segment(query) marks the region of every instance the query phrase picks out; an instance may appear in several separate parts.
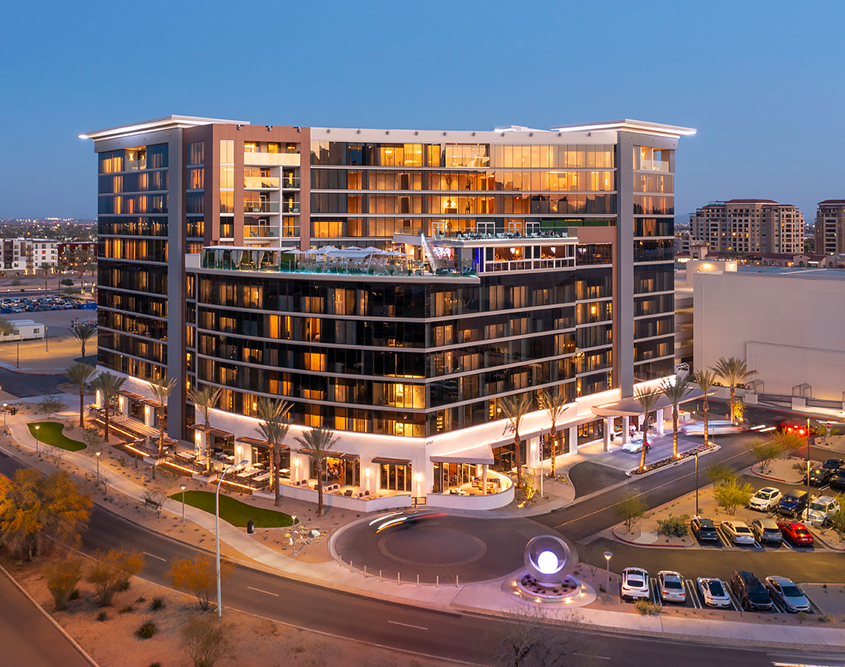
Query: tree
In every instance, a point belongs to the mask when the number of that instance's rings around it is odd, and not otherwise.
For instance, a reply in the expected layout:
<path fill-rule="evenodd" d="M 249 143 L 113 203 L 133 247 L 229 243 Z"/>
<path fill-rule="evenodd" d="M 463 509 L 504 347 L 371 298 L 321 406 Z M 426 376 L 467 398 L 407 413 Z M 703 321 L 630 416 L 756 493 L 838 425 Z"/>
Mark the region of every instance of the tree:
<path fill-rule="evenodd" d="M 45 396 L 38 404 L 38 408 L 48 421 L 55 417 L 56 413 L 57 413 L 67 406 L 56 396 Z"/>
<path fill-rule="evenodd" d="M 512 623 L 513 629 L 500 644 L 497 665 L 504 667 L 563 667 L 571 663 L 573 656 L 579 655 L 584 649 L 585 636 L 582 631 L 586 624 L 574 615 L 564 620 L 565 627 L 561 627 L 560 622 L 556 619 L 547 617 L 547 612 L 540 606 L 517 611 Z"/>
<path fill-rule="evenodd" d="M 65 449 L 58 447 L 46 445 L 43 449 L 45 450 L 47 458 L 53 463 L 58 470 L 62 461 L 67 453 Z"/>
<path fill-rule="evenodd" d="M 15 332 L 15 328 L 9 321 L 4 319 L 0 319 L 0 336 L 4 337 L 12 334 Z"/>
<path fill-rule="evenodd" d="M 628 532 L 632 531 L 635 525 L 643 516 L 647 510 L 647 506 L 638 490 L 631 490 L 617 503 L 613 506 L 617 515 L 623 522 Z"/>
<path fill-rule="evenodd" d="M 784 456 L 790 456 L 797 455 L 800 450 L 806 447 L 807 439 L 794 432 L 786 432 L 773 433 L 773 440 L 776 442 Z"/>
<path fill-rule="evenodd" d="M 719 484 L 736 479 L 736 475 L 732 469 L 724 462 L 715 462 L 708 466 L 707 473 L 708 478 L 715 489 Z"/>
<path fill-rule="evenodd" d="M 65 287 L 68 288 L 72 288 L 73 286 L 73 280 L 69 278 L 64 278 L 60 280 L 60 284 Z"/>
<path fill-rule="evenodd" d="M 79 427 L 84 430 L 84 398 L 86 391 L 90 390 L 90 386 L 95 376 L 96 372 L 95 368 L 87 364 L 78 362 L 67 368 L 66 375 L 69 384 L 77 389 L 79 396 L 79 416 L 80 418 Z"/>
<path fill-rule="evenodd" d="M 714 491 L 714 496 L 718 505 L 722 507 L 728 515 L 733 516 L 739 506 L 746 506 L 754 492 L 753 487 L 747 483 L 743 483 L 739 480 L 735 478 L 718 484 L 717 484 Z"/>
<path fill-rule="evenodd" d="M 257 410 L 258 417 L 261 421 L 257 429 L 267 441 L 271 449 L 272 459 L 272 482 L 274 489 L 276 506 L 281 505 L 280 487 L 281 446 L 290 429 L 290 422 L 287 416 L 292 406 L 289 402 L 270 399 L 263 397 L 258 401 Z"/>
<path fill-rule="evenodd" d="M 100 373 L 97 377 L 91 384 L 92 389 L 99 391 L 103 402 L 104 414 L 104 437 L 107 442 L 109 438 L 109 418 L 111 403 L 117 396 L 126 379 L 118 376 L 106 371 Z"/>
<path fill-rule="evenodd" d="M 556 434 L 556 424 L 563 414 L 566 408 L 566 395 L 560 392 L 559 388 L 553 393 L 547 390 L 542 390 L 539 395 L 540 405 L 546 412 L 550 421 L 550 431 L 548 435 L 550 442 L 551 450 L 550 473 L 550 477 L 554 478 L 556 474 L 555 469 L 556 448 L 554 438 Z"/>
<path fill-rule="evenodd" d="M 678 373 L 673 382 L 668 379 L 664 379 L 661 384 L 661 390 L 663 394 L 672 403 L 673 431 L 673 443 L 672 458 L 679 459 L 678 448 L 679 405 L 693 388 L 690 385 L 690 377 L 686 374 L 682 375 Z"/>
<path fill-rule="evenodd" d="M 82 576 L 81 571 L 82 562 L 77 559 L 62 559 L 57 561 L 46 564 L 43 569 L 43 576 L 47 584 L 48 589 L 53 597 L 56 611 L 62 611 L 66 606 L 71 594 L 75 589 Z"/>
<path fill-rule="evenodd" d="M 229 651 L 229 643 L 228 636 L 230 631 L 229 627 L 216 617 L 196 616 L 188 619 L 181 628 L 181 632 L 185 649 L 193 663 L 194 667 L 212 667 L 224 655 Z"/>
<path fill-rule="evenodd" d="M 156 448 L 156 459 L 160 457 L 163 453 L 164 433 L 164 418 L 168 400 L 177 383 L 176 378 L 170 378 L 166 375 L 161 378 L 149 381 L 148 385 L 155 399 L 158 403 L 159 429 L 159 436 Z M 154 461 L 152 467 L 152 478 L 155 479 L 156 475 L 156 461 Z"/>
<path fill-rule="evenodd" d="M 96 333 L 97 329 L 96 325 L 88 323 L 83 323 L 74 326 L 71 328 L 71 332 L 74 338 L 78 340 L 81 344 L 81 357 L 85 358 L 86 342 Z"/>
<path fill-rule="evenodd" d="M 165 576 L 176 588 L 187 591 L 195 595 L 202 610 L 207 611 L 210 605 L 210 601 L 216 592 L 216 564 L 211 555 L 197 553 L 193 559 L 183 559 L 175 558 L 171 560 L 170 569 Z M 227 561 L 221 561 L 221 582 L 226 580 L 234 569 L 234 564 Z"/>
<path fill-rule="evenodd" d="M 704 441 L 706 445 L 709 441 L 709 405 L 708 396 L 712 389 L 716 381 L 716 375 L 712 370 L 704 369 L 696 372 L 694 376 L 694 380 L 699 386 L 704 393 L 703 400 L 704 422 Z"/>
<path fill-rule="evenodd" d="M 315 464 L 318 481 L 317 485 L 318 495 L 318 517 L 323 517 L 323 482 L 322 475 L 324 462 L 331 453 L 332 449 L 339 439 L 333 436 L 332 432 L 324 427 L 315 427 L 303 433 L 302 437 L 295 437 L 301 448 L 301 452 L 306 454 Z"/>
<path fill-rule="evenodd" d="M 144 568 L 144 555 L 140 552 L 131 552 L 113 549 L 104 554 L 98 551 L 95 556 L 96 564 L 89 575 L 89 580 L 94 586 L 99 606 L 105 607 L 110 605 L 116 593 L 127 588 L 131 578 Z"/>
<path fill-rule="evenodd" d="M 638 401 L 644 413 L 645 423 L 645 427 L 642 432 L 643 434 L 643 442 L 640 463 L 638 470 L 640 473 L 645 472 L 646 466 L 647 451 L 649 447 L 647 438 L 649 418 L 652 411 L 655 407 L 661 395 L 661 391 L 657 389 L 639 388 L 635 393 L 635 397 Z"/>
<path fill-rule="evenodd" d="M 193 402 L 203 418 L 204 423 L 203 427 L 205 436 L 206 460 L 206 474 L 210 475 L 212 470 L 210 442 L 210 412 L 216 406 L 222 389 L 205 386 L 201 389 L 192 386 L 187 397 L 189 401 Z"/>
<path fill-rule="evenodd" d="M 723 356 L 712 369 L 715 373 L 728 383 L 730 390 L 730 409 L 731 422 L 735 421 L 735 391 L 736 387 L 745 385 L 749 377 L 757 373 L 755 370 L 749 370 L 745 361 L 735 357 L 731 357 L 726 360 Z"/>
<path fill-rule="evenodd" d="M 94 450 L 104 441 L 97 428 L 91 427 L 93 428 L 84 428 L 82 438 L 89 450 Z"/>
<path fill-rule="evenodd" d="M 502 399 L 500 403 L 500 407 L 502 412 L 508 421 L 514 432 L 514 440 L 515 460 L 517 471 L 517 488 L 521 488 L 522 484 L 521 468 L 522 469 L 520 438 L 519 432 L 522 421 L 531 409 L 532 405 L 531 395 L 527 393 L 520 396 L 508 396 Z"/>
<path fill-rule="evenodd" d="M 60 471 L 45 478 L 35 469 L 22 469 L 17 471 L 11 480 L 0 476 L 0 538 L 16 557 L 32 560 L 34 556 L 46 553 L 52 545 L 51 539 L 74 546 L 80 542 L 80 533 L 87 525 L 92 505 L 90 496 L 83 493 L 66 472 Z"/>
<path fill-rule="evenodd" d="M 745 446 L 754 457 L 757 462 L 760 473 L 766 473 L 771 462 L 781 456 L 783 451 L 779 443 L 775 440 L 762 441 L 758 438 L 755 438 Z"/>

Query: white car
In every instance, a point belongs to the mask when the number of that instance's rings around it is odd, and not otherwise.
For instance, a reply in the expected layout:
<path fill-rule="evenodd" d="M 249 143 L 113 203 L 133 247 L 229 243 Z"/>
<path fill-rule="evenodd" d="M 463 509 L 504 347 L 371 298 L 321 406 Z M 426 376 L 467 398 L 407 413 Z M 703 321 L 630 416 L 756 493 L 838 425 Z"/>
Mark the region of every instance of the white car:
<path fill-rule="evenodd" d="M 657 576 L 657 587 L 662 601 L 667 602 L 677 602 L 684 603 L 686 600 L 686 595 L 683 577 L 678 572 L 670 571 L 660 571 Z"/>
<path fill-rule="evenodd" d="M 772 597 L 779 602 L 786 608 L 787 612 L 795 613 L 800 612 L 806 612 L 810 610 L 810 603 L 802 591 L 788 578 L 776 576 L 770 576 L 765 579 L 766 586 L 769 590 Z"/>
<path fill-rule="evenodd" d="M 628 601 L 638 599 L 643 599 L 648 600 L 650 596 L 649 576 L 647 571 L 640 568 L 632 567 L 623 569 L 622 575 L 621 596 L 623 600 Z"/>
<path fill-rule="evenodd" d="M 774 487 L 764 487 L 756 492 L 749 502 L 749 508 L 755 510 L 767 512 L 776 507 L 782 497 L 781 491 Z"/>
<path fill-rule="evenodd" d="M 731 607 L 731 600 L 725 582 L 717 578 L 713 578 L 699 577 L 697 581 L 698 588 L 702 596 L 705 605 L 712 607 Z"/>
<path fill-rule="evenodd" d="M 721 522 L 721 528 L 730 541 L 738 545 L 754 545 L 755 539 L 753 534 L 748 526 L 743 522 L 730 520 Z"/>
<path fill-rule="evenodd" d="M 805 522 L 819 527 L 825 525 L 829 516 L 840 509 L 840 505 L 837 499 L 830 496 L 819 496 L 811 501 L 808 510 L 803 514 Z"/>
<path fill-rule="evenodd" d="M 628 442 L 623 444 L 622 449 L 627 452 L 634 453 L 638 453 L 642 451 L 643 445 L 643 441 L 641 437 L 637 439 L 629 440 Z"/>

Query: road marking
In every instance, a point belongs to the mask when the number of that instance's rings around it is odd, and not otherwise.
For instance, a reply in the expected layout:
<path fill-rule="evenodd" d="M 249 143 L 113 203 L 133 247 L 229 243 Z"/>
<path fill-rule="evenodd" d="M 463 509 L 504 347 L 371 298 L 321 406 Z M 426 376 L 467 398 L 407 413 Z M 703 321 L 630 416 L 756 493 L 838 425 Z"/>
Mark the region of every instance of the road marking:
<path fill-rule="evenodd" d="M 265 590 L 259 589 L 249 586 L 246 587 L 249 589 L 258 592 L 277 597 L 279 597 L 280 596 L 276 593 L 270 592 Z"/>
<path fill-rule="evenodd" d="M 576 652 L 571 655 L 574 655 L 581 656 L 585 657 L 598 659 L 611 660 L 611 658 L 610 657 L 594 655 L 590 654 L 584 654 Z"/>
<path fill-rule="evenodd" d="M 142 553 L 145 555 L 147 555 L 157 559 L 163 562 L 166 562 L 166 559 L 150 553 L 145 551 L 145 552 Z"/>
<path fill-rule="evenodd" d="M 685 581 L 687 585 L 689 596 L 694 608 L 699 609 L 703 607 L 703 603 L 699 600 L 698 596 L 697 585 L 692 580 L 686 579 Z"/>
<path fill-rule="evenodd" d="M 428 628 L 424 627 L 400 622 L 391 620 L 388 620 L 388 623 L 421 630 L 428 631 Z"/>

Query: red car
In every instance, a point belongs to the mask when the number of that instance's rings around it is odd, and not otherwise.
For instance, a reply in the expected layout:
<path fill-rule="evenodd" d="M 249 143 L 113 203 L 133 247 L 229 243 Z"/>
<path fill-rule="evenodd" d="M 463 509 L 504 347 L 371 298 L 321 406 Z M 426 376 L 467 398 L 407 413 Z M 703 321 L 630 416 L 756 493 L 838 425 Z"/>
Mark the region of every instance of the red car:
<path fill-rule="evenodd" d="M 814 545 L 814 538 L 805 525 L 800 523 L 786 522 L 778 522 L 777 524 L 784 538 L 788 540 L 791 544 L 800 545 Z"/>

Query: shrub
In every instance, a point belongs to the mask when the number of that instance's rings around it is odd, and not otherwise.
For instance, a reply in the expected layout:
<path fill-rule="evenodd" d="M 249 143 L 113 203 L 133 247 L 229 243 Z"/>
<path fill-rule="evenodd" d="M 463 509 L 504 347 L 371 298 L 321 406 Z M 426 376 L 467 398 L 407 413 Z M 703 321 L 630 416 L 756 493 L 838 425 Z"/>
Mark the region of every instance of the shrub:
<path fill-rule="evenodd" d="M 707 473 L 709 479 L 714 488 L 720 484 L 737 478 L 732 469 L 726 464 L 722 462 L 717 462 L 708 466 Z"/>
<path fill-rule="evenodd" d="M 656 604 L 646 600 L 637 600 L 635 603 L 635 609 L 639 614 L 645 616 L 658 615 L 663 611 L 662 605 Z"/>
<path fill-rule="evenodd" d="M 684 537 L 687 532 L 687 523 L 690 517 L 686 514 L 678 516 L 670 514 L 668 518 L 664 520 L 658 519 L 658 533 L 668 536 Z"/>
<path fill-rule="evenodd" d="M 106 611 L 100 611 L 96 619 L 97 621 L 102 622 L 106 621 L 108 619 L 108 615 Z"/>
<path fill-rule="evenodd" d="M 820 613 L 817 618 L 817 621 L 821 623 L 832 623 L 836 621 L 833 615 L 829 613 Z"/>
<path fill-rule="evenodd" d="M 153 637 L 156 633 L 157 629 L 155 623 L 147 620 L 136 632 L 136 636 L 141 639 L 148 639 Z"/>
<path fill-rule="evenodd" d="M 185 649 L 192 661 L 195 667 L 213 667 L 216 661 L 226 653 L 229 647 L 228 637 L 229 631 L 229 626 L 225 625 L 214 616 L 203 616 L 199 617 L 192 617 L 182 626 L 181 631 Z"/>
<path fill-rule="evenodd" d="M 166 605 L 165 601 L 163 597 L 156 597 L 151 600 L 150 609 L 154 611 L 166 609 Z"/>
<path fill-rule="evenodd" d="M 97 553 L 97 562 L 88 579 L 94 586 L 99 605 L 104 607 L 110 605 L 116 592 L 128 589 L 130 577 L 136 574 L 145 566 L 142 553 L 111 550 L 106 554 Z"/>
<path fill-rule="evenodd" d="M 122 607 L 118 610 L 118 614 L 123 614 L 128 613 L 134 611 L 134 607 L 131 605 L 126 605 Z"/>
<path fill-rule="evenodd" d="M 645 513 L 647 506 L 637 490 L 632 490 L 621 500 L 614 506 L 617 515 L 623 522 L 628 532 L 632 531 L 636 523 L 642 518 Z"/>
<path fill-rule="evenodd" d="M 43 568 L 43 575 L 46 581 L 48 589 L 53 597 L 56 611 L 60 611 L 64 609 L 71 598 L 78 582 L 81 578 L 81 561 L 73 559 L 49 563 Z"/>
<path fill-rule="evenodd" d="M 78 588 L 75 588 L 71 593 L 69 597 L 69 600 L 75 600 L 80 598 L 80 592 Z"/>
<path fill-rule="evenodd" d="M 777 440 L 763 441 L 756 438 L 745 446 L 754 457 L 758 465 L 760 472 L 765 474 L 769 470 L 771 462 L 778 458 L 783 454 L 784 448 Z"/>
<path fill-rule="evenodd" d="M 747 505 L 754 491 L 750 484 L 746 483 L 741 483 L 738 479 L 733 479 L 727 482 L 723 482 L 717 485 L 714 492 L 714 496 L 718 505 L 722 507 L 728 515 L 733 516 L 738 507 Z"/>
<path fill-rule="evenodd" d="M 171 567 L 166 576 L 172 583 L 175 588 L 189 591 L 195 595 L 202 610 L 208 610 L 211 597 L 216 593 L 216 566 L 212 556 L 198 553 L 193 560 L 174 558 L 171 562 Z M 221 562 L 221 581 L 225 581 L 235 567 L 231 562 Z"/>

